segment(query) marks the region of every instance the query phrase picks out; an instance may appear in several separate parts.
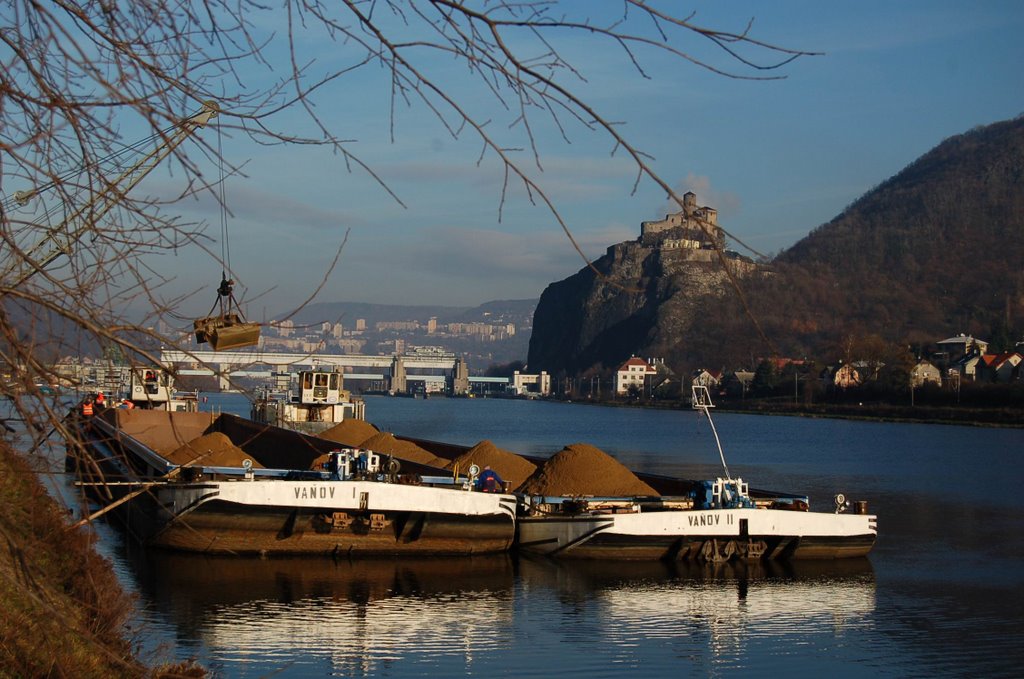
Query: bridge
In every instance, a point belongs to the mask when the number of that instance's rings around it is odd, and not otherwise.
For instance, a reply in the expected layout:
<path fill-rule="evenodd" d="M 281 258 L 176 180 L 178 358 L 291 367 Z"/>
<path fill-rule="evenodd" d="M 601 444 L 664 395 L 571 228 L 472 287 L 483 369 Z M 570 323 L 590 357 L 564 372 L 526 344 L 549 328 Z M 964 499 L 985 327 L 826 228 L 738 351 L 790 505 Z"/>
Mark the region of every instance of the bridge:
<path fill-rule="evenodd" d="M 453 355 L 406 354 L 385 356 L 342 354 L 300 354 L 257 351 L 196 351 L 162 350 L 160 357 L 162 364 L 178 366 L 178 374 L 187 375 L 216 376 L 221 389 L 230 389 L 230 377 L 271 377 L 273 369 L 291 372 L 306 369 L 339 368 L 347 379 L 365 379 L 383 381 L 388 392 L 402 393 L 409 391 L 409 383 L 418 381 L 434 384 L 444 381 L 446 392 L 461 395 L 469 392 L 470 382 L 492 378 L 469 378 L 467 361 Z M 261 371 L 258 366 L 266 367 Z"/>

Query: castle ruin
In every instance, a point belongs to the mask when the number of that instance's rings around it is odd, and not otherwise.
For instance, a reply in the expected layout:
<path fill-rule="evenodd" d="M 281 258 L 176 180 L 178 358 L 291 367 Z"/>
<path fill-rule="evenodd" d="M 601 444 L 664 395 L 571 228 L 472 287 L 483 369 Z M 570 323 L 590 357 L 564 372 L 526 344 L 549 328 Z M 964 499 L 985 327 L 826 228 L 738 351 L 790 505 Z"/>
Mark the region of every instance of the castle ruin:
<path fill-rule="evenodd" d="M 639 242 L 644 245 L 657 247 L 661 249 L 707 250 L 725 250 L 725 240 L 723 231 L 717 224 L 717 210 L 707 206 L 698 206 L 696 193 L 688 192 L 683 195 L 683 209 L 679 212 L 667 215 L 663 220 L 642 222 Z"/>

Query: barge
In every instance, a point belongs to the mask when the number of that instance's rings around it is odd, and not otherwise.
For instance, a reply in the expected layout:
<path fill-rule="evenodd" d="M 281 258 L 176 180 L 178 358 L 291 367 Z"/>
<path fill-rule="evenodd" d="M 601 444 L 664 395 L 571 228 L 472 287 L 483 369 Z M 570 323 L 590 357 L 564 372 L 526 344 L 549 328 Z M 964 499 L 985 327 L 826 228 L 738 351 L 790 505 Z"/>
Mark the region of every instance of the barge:
<path fill-rule="evenodd" d="M 692 404 L 706 415 L 716 440 L 725 476 L 709 481 L 688 481 L 689 488 L 679 495 L 678 483 L 669 489 L 662 478 L 638 475 L 653 488 L 668 493 L 654 497 L 521 496 L 517 532 L 517 546 L 520 551 L 561 558 L 697 560 L 716 564 L 733 560 L 828 559 L 863 557 L 871 551 L 877 537 L 877 517 L 868 514 L 866 501 L 848 502 L 843 494 L 837 494 L 833 512 L 810 512 L 807 497 L 751 489 L 742 479 L 731 477 L 710 412 L 713 406 L 706 387 L 694 386 Z"/>
<path fill-rule="evenodd" d="M 711 503 L 696 504 L 689 498 L 524 498 L 518 524 L 517 546 L 520 551 L 561 558 L 650 560 L 655 559 L 699 561 L 718 563 L 732 560 L 789 559 L 834 559 L 866 556 L 874 545 L 877 529 L 875 516 L 802 511 L 795 508 L 781 508 L 787 503 L 777 500 L 758 503 L 746 495 L 749 505 L 737 505 L 722 501 L 719 494 Z M 718 487 L 740 496 L 743 482 L 738 479 Z"/>
<path fill-rule="evenodd" d="M 711 481 L 694 481 L 640 473 L 635 475 L 653 490 L 645 496 L 544 495 L 525 492 L 476 492 L 473 481 L 481 469 L 473 464 L 464 477 L 441 466 L 469 451 L 465 447 L 404 437 L 437 457 L 429 466 L 374 451 L 351 448 L 295 430 L 230 415 L 194 412 L 193 406 L 175 401 L 168 390 L 149 394 L 131 410 L 112 409 L 71 418 L 74 436 L 69 440 L 68 459 L 79 473 L 79 483 L 104 505 L 86 521 L 110 511 L 145 545 L 197 552 L 229 554 L 313 554 L 343 556 L 452 556 L 517 551 L 554 558 L 723 562 L 863 557 L 871 551 L 877 537 L 877 517 L 868 514 L 866 501 L 850 503 L 839 494 L 832 512 L 810 512 L 808 497 L 751 489 L 742 479 L 731 477 L 715 431 L 724 475 Z M 694 403 L 710 420 L 710 397 L 694 389 Z M 235 454 L 226 457 L 203 437 L 220 436 Z M 526 458 L 542 466 L 545 460 Z"/>
<path fill-rule="evenodd" d="M 148 546 L 216 554 L 299 554 L 392 556 L 399 555 L 448 556 L 507 552 L 513 545 L 517 499 L 509 494 L 473 492 L 469 480 L 438 469 L 399 460 L 367 450 L 340 448 L 333 442 L 231 415 L 197 412 L 172 397 L 170 389 L 148 392 L 130 408 L 107 408 L 89 416 L 76 411 L 69 420 L 74 434 L 68 445 L 68 466 L 78 472 L 78 484 L 103 506 L 82 522 L 110 512 L 138 542 Z"/>

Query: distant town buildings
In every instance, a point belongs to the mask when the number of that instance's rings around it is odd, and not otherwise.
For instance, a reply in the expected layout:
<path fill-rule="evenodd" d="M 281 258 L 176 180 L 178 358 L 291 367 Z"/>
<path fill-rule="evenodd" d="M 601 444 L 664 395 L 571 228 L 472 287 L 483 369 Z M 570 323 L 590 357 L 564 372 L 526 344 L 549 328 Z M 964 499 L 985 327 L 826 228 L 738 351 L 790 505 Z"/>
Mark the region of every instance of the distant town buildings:
<path fill-rule="evenodd" d="M 466 322 L 440 323 L 436 317 L 431 317 L 425 322 L 415 319 L 380 321 L 374 323 L 373 331 L 368 331 L 366 319 L 355 319 L 354 329 L 348 329 L 341 323 L 322 322 L 308 328 L 297 326 L 293 320 L 287 320 L 270 324 L 261 337 L 261 347 L 267 351 L 322 352 L 335 352 L 347 354 L 374 353 L 402 353 L 409 339 L 418 336 L 430 336 L 441 342 L 446 338 L 457 339 L 461 338 L 482 343 L 495 342 L 515 337 L 517 330 L 516 324 L 511 322 Z"/>
<path fill-rule="evenodd" d="M 391 330 L 394 331 L 415 331 L 421 329 L 421 325 L 418 321 L 412 320 L 414 321 L 390 321 L 376 322 L 375 327 L 376 331 L 379 332 Z"/>
<path fill-rule="evenodd" d="M 547 396 L 551 394 L 551 381 L 550 376 L 546 371 L 542 371 L 538 374 L 526 374 L 516 370 L 513 374 L 512 382 L 509 386 L 509 390 L 513 393 L 520 396 L 528 396 L 532 395 L 543 396 Z"/>

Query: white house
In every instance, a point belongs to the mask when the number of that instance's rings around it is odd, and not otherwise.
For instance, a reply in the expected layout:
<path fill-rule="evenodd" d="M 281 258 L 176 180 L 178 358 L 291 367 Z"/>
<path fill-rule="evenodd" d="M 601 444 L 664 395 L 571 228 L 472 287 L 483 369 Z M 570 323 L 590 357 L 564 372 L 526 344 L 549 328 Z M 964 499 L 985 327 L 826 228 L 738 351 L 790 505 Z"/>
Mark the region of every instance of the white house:
<path fill-rule="evenodd" d="M 710 390 L 715 389 L 720 385 L 722 378 L 722 370 L 717 370 L 697 369 L 692 376 L 692 384 L 699 386 L 704 386 Z"/>
<path fill-rule="evenodd" d="M 646 386 L 648 377 L 657 376 L 657 370 L 650 362 L 633 356 L 622 364 L 616 371 L 615 382 L 615 392 L 618 396 L 627 394 L 632 390 L 642 394 Z"/>
<path fill-rule="evenodd" d="M 980 360 L 977 364 L 977 378 L 996 381 L 1004 383 L 1011 382 L 1015 377 L 1019 377 L 1018 367 L 1024 358 L 1019 353 L 1011 352 L 998 354 L 984 354 L 980 356 Z"/>
<path fill-rule="evenodd" d="M 957 362 L 967 356 L 983 354 L 987 351 L 988 342 L 973 337 L 969 335 L 962 334 L 941 340 L 936 343 L 939 348 L 945 355 L 945 364 L 951 364 Z"/>
<path fill-rule="evenodd" d="M 917 388 L 927 384 L 941 385 L 942 380 L 940 370 L 928 361 L 920 361 L 910 370 L 910 383 L 913 388 Z"/>

